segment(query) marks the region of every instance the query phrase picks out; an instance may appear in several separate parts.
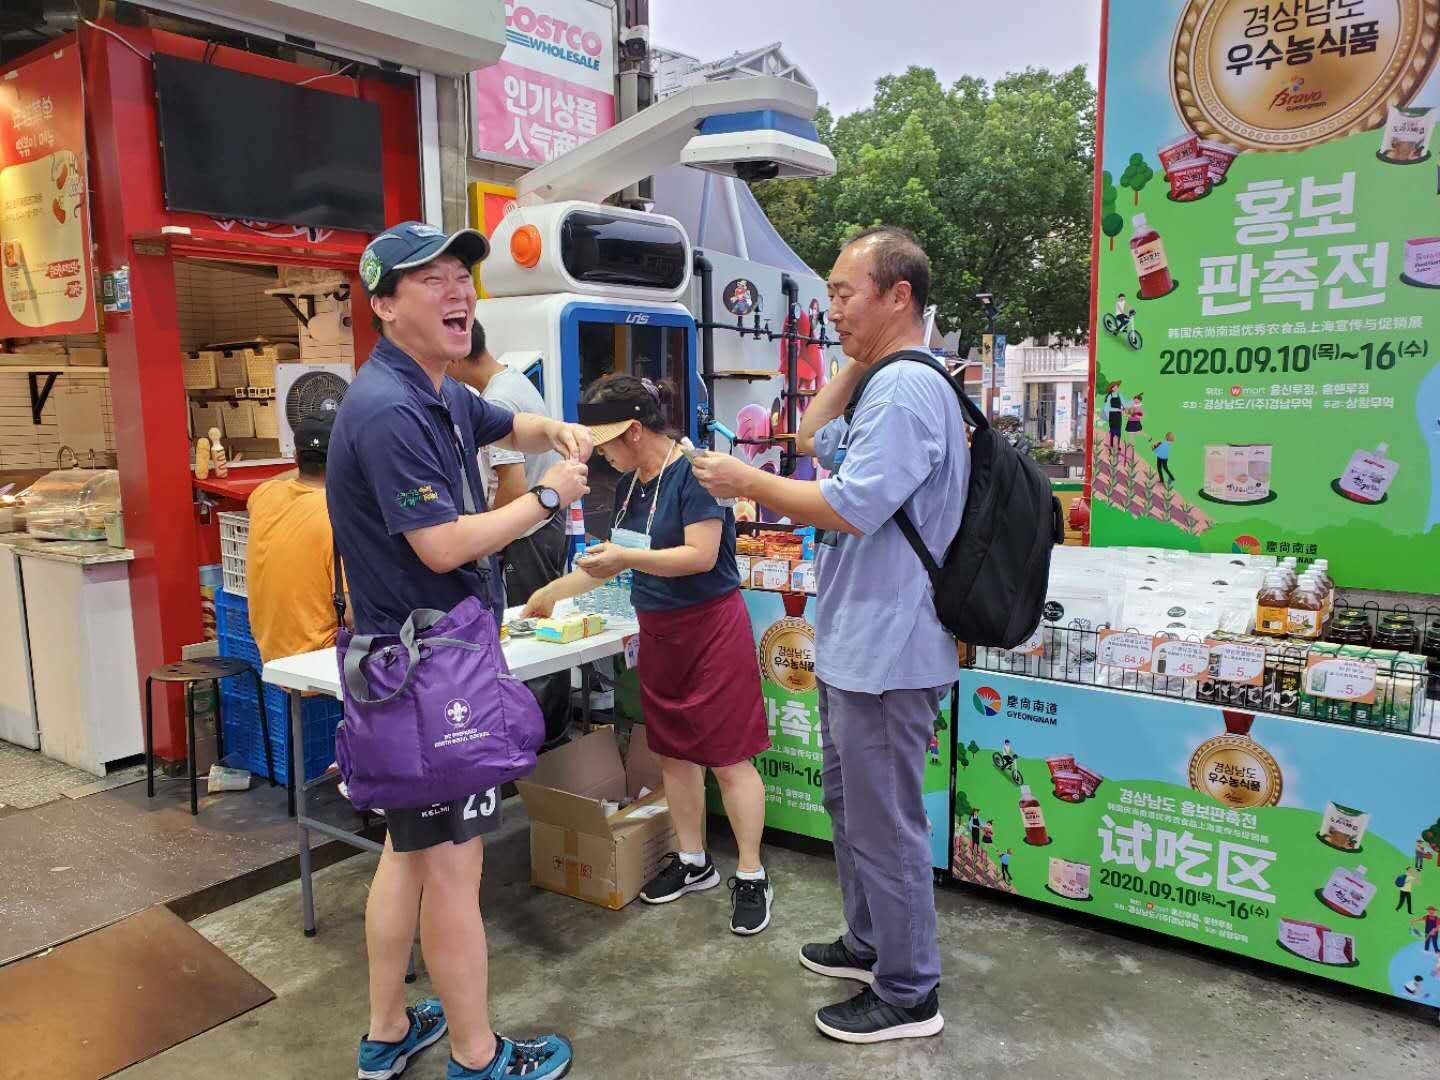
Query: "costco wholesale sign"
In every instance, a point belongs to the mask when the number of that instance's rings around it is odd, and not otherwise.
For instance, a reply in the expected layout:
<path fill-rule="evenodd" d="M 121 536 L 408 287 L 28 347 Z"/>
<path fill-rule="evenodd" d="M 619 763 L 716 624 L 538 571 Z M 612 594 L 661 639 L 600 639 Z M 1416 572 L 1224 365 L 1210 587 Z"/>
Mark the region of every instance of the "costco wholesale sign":
<path fill-rule="evenodd" d="M 1109 0 L 1099 224 L 1097 366 L 1093 536 L 1096 543 L 1328 558 L 1334 578 L 1354 587 L 1440 592 L 1440 138 L 1440 0 Z"/>
<path fill-rule="evenodd" d="M 471 75 L 474 156 L 529 165 L 542 164 L 586 142 L 615 124 L 615 35 L 613 6 L 593 0 L 506 0 L 506 48 L 499 63 Z"/>
<path fill-rule="evenodd" d="M 92 271 L 82 73 L 78 48 L 73 45 L 42 55 L 0 74 L 0 280 L 3 284 L 3 303 L 0 307 L 0 338 L 94 332 L 97 326 Z"/>

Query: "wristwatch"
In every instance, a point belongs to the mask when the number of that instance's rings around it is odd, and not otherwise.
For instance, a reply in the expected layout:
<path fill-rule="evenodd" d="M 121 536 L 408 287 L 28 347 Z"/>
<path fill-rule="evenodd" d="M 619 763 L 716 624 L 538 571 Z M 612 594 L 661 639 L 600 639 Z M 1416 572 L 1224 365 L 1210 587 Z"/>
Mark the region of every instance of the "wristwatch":
<path fill-rule="evenodd" d="M 538 485 L 531 488 L 529 493 L 535 494 L 545 512 L 554 514 L 560 507 L 560 499 L 558 493 L 552 488 L 542 485 Z"/>

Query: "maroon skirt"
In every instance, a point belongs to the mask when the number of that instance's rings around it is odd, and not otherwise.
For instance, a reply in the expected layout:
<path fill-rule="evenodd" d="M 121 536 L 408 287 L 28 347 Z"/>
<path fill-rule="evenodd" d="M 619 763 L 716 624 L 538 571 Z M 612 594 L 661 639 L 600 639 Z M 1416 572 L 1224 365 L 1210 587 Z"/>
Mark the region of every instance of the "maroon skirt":
<path fill-rule="evenodd" d="M 737 590 L 716 599 L 672 611 L 637 612 L 640 631 L 638 671 L 648 747 L 657 754 L 711 768 L 726 767 L 748 759 L 769 748 L 770 743 L 753 632 L 742 594 Z"/>

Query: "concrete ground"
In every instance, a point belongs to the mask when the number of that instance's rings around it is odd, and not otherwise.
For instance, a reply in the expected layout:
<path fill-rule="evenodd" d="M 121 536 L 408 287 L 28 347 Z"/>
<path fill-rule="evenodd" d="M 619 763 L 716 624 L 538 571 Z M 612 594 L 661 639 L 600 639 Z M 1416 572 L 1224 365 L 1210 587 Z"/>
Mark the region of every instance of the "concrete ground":
<path fill-rule="evenodd" d="M 1370 1080 L 1413 1080 L 1440 1075 L 1440 1030 L 1433 1011 L 1336 989 L 1289 973 L 975 890 L 944 887 L 937 894 L 945 971 L 940 997 L 948 1026 L 938 1039 L 862 1048 L 832 1043 L 813 1028 L 813 1010 L 858 991 L 858 985 L 811 975 L 795 961 L 802 942 L 833 938 L 839 928 L 839 898 L 830 859 L 771 847 L 766 858 L 778 889 L 775 921 L 759 938 L 743 940 L 728 933 L 728 896 L 723 887 L 659 909 L 636 904 L 616 914 L 528 886 L 528 833 L 521 806 L 512 799 L 505 828 L 490 841 L 483 901 L 489 936 L 494 1023 L 505 1033 L 561 1030 L 577 1045 L 575 1076 L 617 1080 L 706 1080 L 735 1077 L 1014 1080 L 1084 1077 L 1149 1080 L 1240 1074 L 1270 1080 L 1363 1076 Z M 311 1079 L 352 1076 L 357 1040 L 367 1024 L 362 914 L 374 857 L 363 855 L 316 875 L 319 936 L 307 941 L 300 932 L 298 884 L 285 885 L 197 921 L 197 928 L 276 992 L 276 1001 L 120 1074 L 126 1080 L 232 1076 Z M 447 1055 L 443 1041 L 417 1060 L 405 1075 L 422 1080 L 442 1078 Z M 722 870 L 734 867 L 729 841 L 715 845 Z M 416 995 L 431 991 L 422 972 Z"/>

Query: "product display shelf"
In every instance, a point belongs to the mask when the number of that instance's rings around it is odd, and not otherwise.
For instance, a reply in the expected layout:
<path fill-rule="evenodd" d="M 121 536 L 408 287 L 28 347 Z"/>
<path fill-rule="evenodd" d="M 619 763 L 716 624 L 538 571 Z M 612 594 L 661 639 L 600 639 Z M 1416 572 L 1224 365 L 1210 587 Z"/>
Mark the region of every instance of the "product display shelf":
<path fill-rule="evenodd" d="M 1415 646 L 1410 655 L 1375 661 L 1375 699 L 1360 703 L 1317 696 L 1307 692 L 1307 669 L 1313 657 L 1326 658 L 1333 643 L 1288 638 L 1243 638 L 1218 632 L 1209 640 L 1262 642 L 1267 652 L 1259 685 L 1219 681 L 1203 674 L 1198 678 L 1173 677 L 1144 667 L 1130 668 L 1100 664 L 1102 636 L 1111 629 L 1135 633 L 1137 628 L 1042 625 L 1029 652 L 984 648 L 970 650 L 971 669 L 1235 708 L 1370 729 L 1440 739 L 1440 655 L 1419 655 L 1428 642 L 1440 641 L 1440 608 L 1383 607 L 1374 602 L 1352 605 L 1339 593 L 1333 609 L 1366 611 L 1372 635 L 1386 615 L 1408 615 L 1415 625 Z M 1205 638 L 1161 634 L 1156 638 L 1204 644 Z"/>
<path fill-rule="evenodd" d="M 222 682 L 221 692 L 224 711 L 224 738 L 227 762 L 262 776 L 266 774 L 264 748 L 257 720 L 258 707 L 252 682 L 242 677 Z M 335 729 L 342 716 L 341 701 L 323 694 L 303 699 L 303 729 L 306 781 L 322 775 L 335 761 Z M 247 599 L 221 589 L 215 593 L 217 632 L 221 655 L 246 660 L 260 670 L 263 666 L 249 626 Z M 292 757 L 288 695 L 281 687 L 265 686 L 265 709 L 278 783 L 288 783 Z"/>

